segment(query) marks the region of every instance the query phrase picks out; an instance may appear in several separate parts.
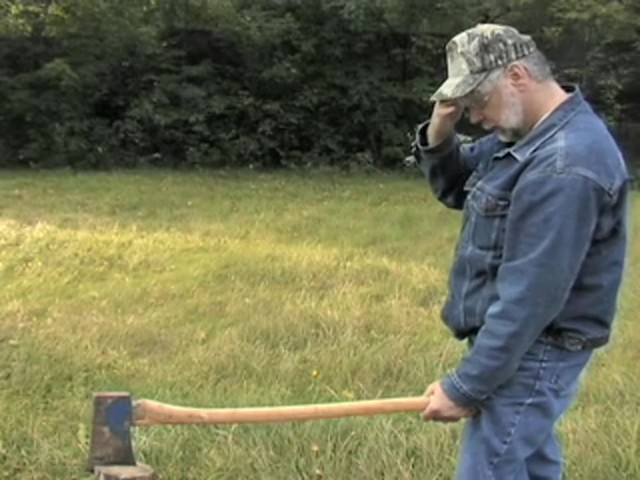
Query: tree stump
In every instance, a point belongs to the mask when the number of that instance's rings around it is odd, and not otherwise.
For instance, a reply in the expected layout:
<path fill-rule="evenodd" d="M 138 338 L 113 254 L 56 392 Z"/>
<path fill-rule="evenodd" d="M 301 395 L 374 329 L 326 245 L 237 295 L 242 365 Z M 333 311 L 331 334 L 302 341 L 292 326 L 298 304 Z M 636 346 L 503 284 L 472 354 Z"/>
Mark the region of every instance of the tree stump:
<path fill-rule="evenodd" d="M 135 466 L 97 466 L 93 469 L 96 475 L 96 480 L 158 480 L 157 476 L 152 468 L 143 464 L 138 464 Z"/>

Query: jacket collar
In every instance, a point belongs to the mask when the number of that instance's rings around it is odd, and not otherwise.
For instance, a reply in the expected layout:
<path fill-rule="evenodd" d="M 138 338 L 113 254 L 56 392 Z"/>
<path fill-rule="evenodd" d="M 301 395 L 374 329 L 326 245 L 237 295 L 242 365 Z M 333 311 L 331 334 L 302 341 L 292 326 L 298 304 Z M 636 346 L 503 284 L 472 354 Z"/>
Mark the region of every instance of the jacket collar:
<path fill-rule="evenodd" d="M 519 162 L 523 162 L 540 144 L 559 130 L 564 125 L 581 109 L 588 105 L 587 104 L 579 87 L 574 84 L 560 85 L 570 96 L 524 137 L 518 141 L 512 144 L 502 144 L 506 147 L 496 154 L 496 157 L 502 157 L 509 154 Z"/>

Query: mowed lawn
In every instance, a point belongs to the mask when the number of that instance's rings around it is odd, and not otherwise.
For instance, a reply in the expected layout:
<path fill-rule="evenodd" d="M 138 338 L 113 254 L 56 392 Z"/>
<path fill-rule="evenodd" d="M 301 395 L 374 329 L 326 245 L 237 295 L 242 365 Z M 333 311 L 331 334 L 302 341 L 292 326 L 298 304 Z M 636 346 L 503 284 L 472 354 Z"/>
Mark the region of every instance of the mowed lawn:
<path fill-rule="evenodd" d="M 452 339 L 438 318 L 460 222 L 459 214 L 439 206 L 418 174 L 373 175 L 359 174 L 162 173 L 156 172 L 94 174 L 0 172 L 0 479 L 86 479 L 93 393 L 100 391 L 130 391 L 133 396 L 193 407 L 271 406 L 417 395 L 457 363 L 466 347 Z M 137 459 L 154 467 L 163 479 L 449 479 L 454 472 L 462 425 L 427 424 L 413 413 L 286 424 L 222 426 L 139 427 L 134 432 Z M 561 424 L 561 435 L 566 444 L 568 479 L 640 479 L 640 208 L 636 192 L 633 212 L 634 240 L 613 341 L 595 357 L 576 405 Z"/>

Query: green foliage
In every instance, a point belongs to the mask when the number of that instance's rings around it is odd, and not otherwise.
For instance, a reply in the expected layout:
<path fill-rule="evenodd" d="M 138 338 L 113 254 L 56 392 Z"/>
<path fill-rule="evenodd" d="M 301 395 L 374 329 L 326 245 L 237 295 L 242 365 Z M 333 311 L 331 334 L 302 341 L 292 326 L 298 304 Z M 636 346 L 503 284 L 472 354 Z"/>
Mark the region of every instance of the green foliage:
<path fill-rule="evenodd" d="M 443 46 L 451 35 L 482 20 L 509 23 L 533 34 L 554 61 L 560 79 L 580 82 L 588 95 L 611 123 L 621 123 L 637 115 L 639 60 L 638 10 L 631 3 L 564 0 L 487 0 L 479 4 L 466 0 L 431 1 L 428 10 L 420 0 L 105 0 L 0 0 L 0 165 L 18 167 L 110 168 L 149 165 L 180 168 L 277 167 L 335 165 L 347 168 L 354 164 L 390 169 L 401 164 L 414 126 L 428 115 L 428 94 L 445 77 Z"/>

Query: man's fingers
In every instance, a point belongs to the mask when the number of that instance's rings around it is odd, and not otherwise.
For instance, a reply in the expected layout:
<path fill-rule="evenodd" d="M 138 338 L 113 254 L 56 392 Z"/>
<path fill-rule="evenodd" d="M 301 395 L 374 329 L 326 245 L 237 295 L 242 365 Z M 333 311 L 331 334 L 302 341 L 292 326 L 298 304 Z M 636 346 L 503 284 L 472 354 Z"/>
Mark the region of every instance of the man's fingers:
<path fill-rule="evenodd" d="M 479 414 L 480 412 L 481 411 L 477 408 L 468 408 L 465 413 L 465 417 L 470 418 L 475 416 Z"/>
<path fill-rule="evenodd" d="M 456 422 L 464 418 L 471 418 L 475 416 L 479 413 L 479 409 L 462 409 L 455 411 L 447 411 L 443 410 L 429 402 L 428 402 L 426 407 L 421 416 L 424 421 L 452 422 Z"/>
<path fill-rule="evenodd" d="M 445 423 L 451 423 L 459 421 L 461 417 L 457 416 L 453 416 L 440 411 L 434 408 L 431 409 L 427 408 L 422 415 L 423 420 L 428 421 L 435 421 Z"/>
<path fill-rule="evenodd" d="M 433 419 L 434 413 L 434 409 L 430 408 L 430 404 L 427 404 L 427 406 L 423 412 L 422 412 L 421 416 L 424 421 L 428 421 Z"/>
<path fill-rule="evenodd" d="M 436 108 L 439 115 L 448 117 L 452 118 L 456 123 L 460 118 L 464 109 L 458 101 L 452 100 L 447 101 L 441 101 L 437 103 Z"/>
<path fill-rule="evenodd" d="M 428 386 L 424 394 L 424 395 L 428 397 L 432 395 L 436 389 L 437 383 L 436 381 Z"/>
<path fill-rule="evenodd" d="M 424 421 L 455 422 L 461 419 L 473 417 L 479 413 L 478 409 L 474 407 L 465 407 L 458 405 L 451 401 L 442 388 L 439 382 L 433 382 L 427 388 L 425 392 L 426 404 L 421 416 Z"/>

